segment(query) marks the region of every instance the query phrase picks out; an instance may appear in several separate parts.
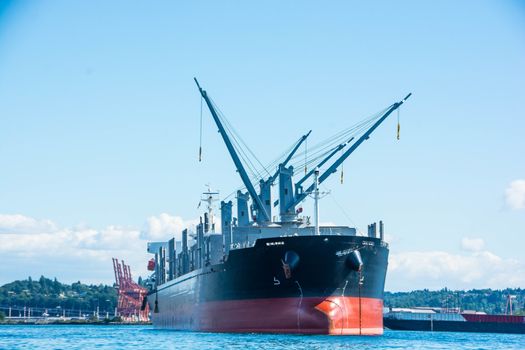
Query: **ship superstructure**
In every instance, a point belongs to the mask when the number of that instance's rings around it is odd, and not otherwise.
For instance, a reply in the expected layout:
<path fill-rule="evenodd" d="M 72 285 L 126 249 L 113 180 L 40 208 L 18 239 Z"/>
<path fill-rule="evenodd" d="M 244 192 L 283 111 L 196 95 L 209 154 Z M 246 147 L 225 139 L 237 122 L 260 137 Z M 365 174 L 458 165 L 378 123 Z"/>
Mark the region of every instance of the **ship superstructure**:
<path fill-rule="evenodd" d="M 382 302 L 388 255 L 388 246 L 384 241 L 383 222 L 379 223 L 379 236 L 376 223 L 369 225 L 367 236 L 358 236 L 355 228 L 346 226 L 320 226 L 319 221 L 319 200 L 321 196 L 319 185 L 335 173 L 342 164 L 410 95 L 388 107 L 355 129 L 360 132 L 359 137 L 342 132 L 334 138 L 334 143 L 315 154 L 310 171 L 305 167 L 304 175 L 298 177 L 291 162 L 302 144 L 308 139 L 310 132 L 302 136 L 280 160 L 274 173 L 259 180 L 259 192 L 255 187 L 243 163 L 231 131 L 207 93 L 195 79 L 199 91 L 210 112 L 243 183 L 245 189 L 236 192 L 236 217 L 233 216 L 233 201 L 220 201 L 220 224 L 215 224 L 212 208 L 218 194 L 209 190 L 203 195 L 208 209 L 193 232 L 183 229 L 181 241 L 156 242 L 148 244 L 148 251 L 154 255 L 152 288 L 148 297 L 154 325 L 159 328 L 227 332 L 258 332 L 324 334 L 383 334 Z M 314 221 L 302 216 L 300 204 L 310 195 L 314 200 Z M 278 181 L 278 199 L 272 202 L 272 187 Z M 277 207 L 278 215 L 272 217 L 272 210 Z"/>

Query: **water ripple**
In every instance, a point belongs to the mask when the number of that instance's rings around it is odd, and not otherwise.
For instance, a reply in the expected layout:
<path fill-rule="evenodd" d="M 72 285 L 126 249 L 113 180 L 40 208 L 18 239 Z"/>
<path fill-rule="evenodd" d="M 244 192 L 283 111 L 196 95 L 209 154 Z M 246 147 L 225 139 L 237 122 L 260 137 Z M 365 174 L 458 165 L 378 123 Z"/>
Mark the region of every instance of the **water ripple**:
<path fill-rule="evenodd" d="M 386 331 L 383 337 L 336 336 L 265 335 L 257 334 L 219 334 L 155 330 L 151 327 L 143 326 L 83 326 L 79 325 L 17 326 L 5 326 L 0 326 L 0 349 L 13 350 L 25 349 L 36 350 L 65 349 L 69 350 L 104 349 L 139 349 L 143 350 L 180 349 L 215 349 L 219 350 L 232 349 L 246 350 L 257 349 L 328 349 L 332 350 L 353 348 L 360 349 L 372 348 L 380 350 L 403 349 L 428 349 L 432 350 L 443 349 L 472 350 L 492 349 L 521 350 L 525 349 L 525 335 L 488 334 L 478 333 L 445 333 Z"/>

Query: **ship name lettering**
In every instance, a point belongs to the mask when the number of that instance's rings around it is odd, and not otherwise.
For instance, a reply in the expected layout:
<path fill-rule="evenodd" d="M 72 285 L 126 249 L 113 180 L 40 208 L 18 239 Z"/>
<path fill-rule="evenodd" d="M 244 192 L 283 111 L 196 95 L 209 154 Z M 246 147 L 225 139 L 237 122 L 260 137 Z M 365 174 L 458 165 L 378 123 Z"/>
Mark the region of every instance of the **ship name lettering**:
<path fill-rule="evenodd" d="M 356 249 L 345 249 L 347 250 L 338 251 L 334 254 L 339 257 L 344 256 L 349 254 Z"/>

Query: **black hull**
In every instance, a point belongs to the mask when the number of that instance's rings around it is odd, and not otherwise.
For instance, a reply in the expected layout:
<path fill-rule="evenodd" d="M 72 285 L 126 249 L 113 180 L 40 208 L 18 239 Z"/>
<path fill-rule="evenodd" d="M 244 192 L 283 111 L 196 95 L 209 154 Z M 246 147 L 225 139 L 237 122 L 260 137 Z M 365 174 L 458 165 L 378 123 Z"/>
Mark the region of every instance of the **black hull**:
<path fill-rule="evenodd" d="M 389 329 L 394 330 L 419 331 L 459 332 L 495 333 L 502 333 L 525 334 L 525 323 L 511 323 L 489 322 L 478 322 L 456 321 L 441 321 L 419 320 L 405 320 L 384 318 L 384 326 Z"/>
<path fill-rule="evenodd" d="M 381 334 L 383 327 L 382 321 L 383 293 L 387 266 L 388 250 L 383 242 L 376 238 L 349 236 L 298 236 L 294 237 L 281 237 L 257 240 L 254 247 L 232 250 L 226 262 L 194 271 L 158 287 L 148 298 L 152 310 L 158 310 L 152 314 L 153 325 L 160 328 L 228 332 L 316 333 L 325 334 Z M 348 260 L 350 252 L 355 249 L 359 250 L 364 265 L 359 273 Z M 293 252 L 299 257 L 298 262 L 288 273 L 282 264 L 286 252 Z"/>

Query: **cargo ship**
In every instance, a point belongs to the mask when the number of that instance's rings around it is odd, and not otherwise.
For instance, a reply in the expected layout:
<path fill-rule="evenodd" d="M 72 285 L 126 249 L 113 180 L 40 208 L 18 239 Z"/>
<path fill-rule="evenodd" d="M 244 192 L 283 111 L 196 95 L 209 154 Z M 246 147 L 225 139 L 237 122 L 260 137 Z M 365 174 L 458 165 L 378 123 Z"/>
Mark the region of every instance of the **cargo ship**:
<path fill-rule="evenodd" d="M 462 312 L 458 310 L 456 311 L 443 310 L 438 308 L 418 308 L 416 309 L 390 309 L 384 316 L 384 326 L 389 329 L 394 330 L 421 331 L 458 332 L 502 333 L 525 334 L 525 316 L 511 315 L 496 315 L 486 314 L 482 312 L 466 311 Z"/>
<path fill-rule="evenodd" d="M 148 242 L 148 252 L 154 254 L 147 267 L 154 272 L 149 280 L 151 289 L 143 305 L 149 303 L 153 325 L 158 328 L 197 331 L 350 335 L 379 335 L 383 333 L 383 294 L 388 261 L 388 245 L 384 240 L 384 227 L 382 222 L 369 225 L 367 234 L 358 235 L 356 228 L 347 226 L 325 226 L 319 224 L 319 201 L 323 194 L 319 186 L 336 171 L 349 156 L 395 111 L 405 102 L 409 95 L 356 126 L 341 131 L 316 151 L 304 165 L 304 172 L 294 172 L 293 160 L 307 157 L 297 152 L 311 132 L 300 137 L 282 157 L 268 177 L 254 179 L 246 169 L 249 165 L 235 132 L 207 93 L 195 79 L 201 98 L 208 108 L 245 188 L 236 192 L 236 217 L 233 216 L 233 201 L 221 200 L 220 205 L 220 225 L 215 225 L 214 204 L 219 193 L 208 190 L 202 199 L 207 205 L 207 210 L 193 230 L 183 229 L 180 241 Z M 309 197 L 313 198 L 313 223 L 308 216 L 303 216 L 301 203 Z M 272 188 L 277 180 L 278 199 L 272 202 Z M 253 182 L 259 183 L 259 192 L 255 188 Z M 271 215 L 278 206 L 278 215 Z"/>

